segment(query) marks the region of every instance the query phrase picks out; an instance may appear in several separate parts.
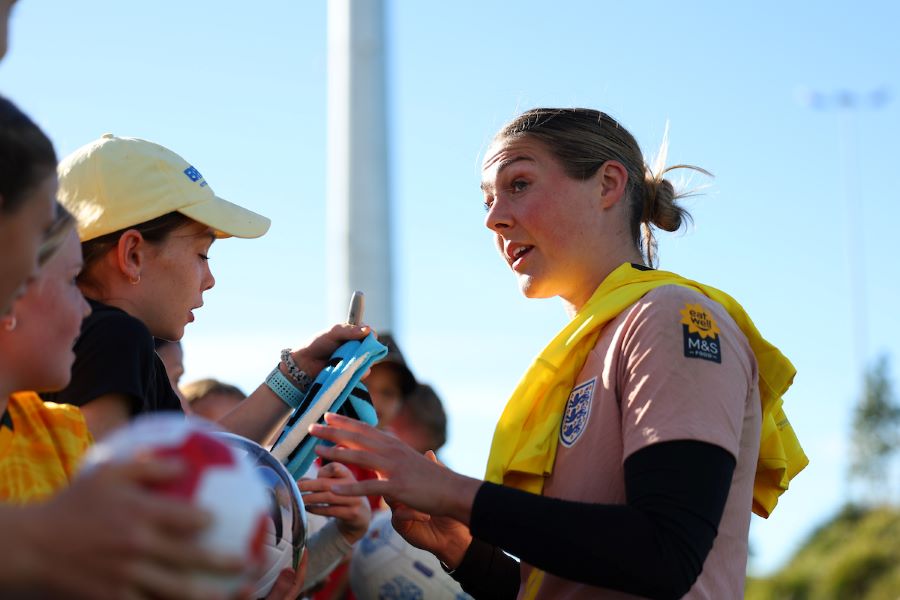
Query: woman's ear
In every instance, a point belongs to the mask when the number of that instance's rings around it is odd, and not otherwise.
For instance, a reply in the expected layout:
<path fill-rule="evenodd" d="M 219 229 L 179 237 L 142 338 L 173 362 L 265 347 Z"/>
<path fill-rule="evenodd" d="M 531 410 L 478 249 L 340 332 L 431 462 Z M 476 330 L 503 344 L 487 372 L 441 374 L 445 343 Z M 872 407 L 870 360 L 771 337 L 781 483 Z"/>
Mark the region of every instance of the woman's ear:
<path fill-rule="evenodd" d="M 119 239 L 116 248 L 116 263 L 121 273 L 134 285 L 140 283 L 141 273 L 145 261 L 146 243 L 141 233 L 134 229 L 129 229 L 122 234 Z"/>
<path fill-rule="evenodd" d="M 600 167 L 595 175 L 600 193 L 600 204 L 601 208 L 606 209 L 611 208 L 625 196 L 628 179 L 628 174 L 626 169 L 620 162 L 613 160 L 608 160 Z"/>

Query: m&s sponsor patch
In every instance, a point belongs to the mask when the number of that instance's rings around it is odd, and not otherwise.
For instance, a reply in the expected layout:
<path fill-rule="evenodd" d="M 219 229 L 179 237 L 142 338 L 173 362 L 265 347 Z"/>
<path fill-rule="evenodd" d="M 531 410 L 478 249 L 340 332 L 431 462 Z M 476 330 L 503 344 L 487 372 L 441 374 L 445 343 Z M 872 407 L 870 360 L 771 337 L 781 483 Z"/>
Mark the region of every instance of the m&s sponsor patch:
<path fill-rule="evenodd" d="M 687 303 L 680 313 L 684 339 L 684 356 L 690 358 L 697 358 L 721 364 L 721 332 L 710 311 L 701 304 L 693 304 Z"/>

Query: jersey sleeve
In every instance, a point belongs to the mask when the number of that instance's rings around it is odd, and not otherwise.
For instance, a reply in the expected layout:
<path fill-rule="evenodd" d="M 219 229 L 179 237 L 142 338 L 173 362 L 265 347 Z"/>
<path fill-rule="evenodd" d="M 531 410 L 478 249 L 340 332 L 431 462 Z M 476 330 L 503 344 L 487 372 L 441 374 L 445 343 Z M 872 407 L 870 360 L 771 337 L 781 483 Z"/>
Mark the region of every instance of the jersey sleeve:
<path fill-rule="evenodd" d="M 755 360 L 744 335 L 719 305 L 695 291 L 675 286 L 668 286 L 652 291 L 636 306 L 623 331 L 619 372 L 624 459 L 643 448 L 656 443 L 681 440 L 692 440 L 720 446 L 737 459 L 739 451 L 743 419 L 755 371 Z"/>

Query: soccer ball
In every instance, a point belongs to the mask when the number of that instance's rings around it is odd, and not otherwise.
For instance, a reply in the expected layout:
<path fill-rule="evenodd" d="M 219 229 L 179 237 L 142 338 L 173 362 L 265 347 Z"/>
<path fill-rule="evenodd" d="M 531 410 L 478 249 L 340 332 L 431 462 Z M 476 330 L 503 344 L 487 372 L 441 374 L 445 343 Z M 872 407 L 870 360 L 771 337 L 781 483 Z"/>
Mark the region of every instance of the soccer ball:
<path fill-rule="evenodd" d="M 296 570 L 305 548 L 308 526 L 307 517 L 297 484 L 283 465 L 266 450 L 256 443 L 246 438 L 226 432 L 218 432 L 214 435 L 227 443 L 242 456 L 248 459 L 266 484 L 269 501 L 269 517 L 266 522 L 266 533 L 263 543 L 263 574 L 257 581 L 253 597 L 262 598 L 269 593 L 282 570 L 288 567 Z"/>
<path fill-rule="evenodd" d="M 197 538 L 201 546 L 215 552 L 244 557 L 247 568 L 244 572 L 232 575 L 214 575 L 204 572 L 194 573 L 196 579 L 211 583 L 225 595 L 232 595 L 251 580 L 262 564 L 263 547 L 270 510 L 269 493 L 251 461 L 217 438 L 211 427 L 202 422 L 184 418 L 180 413 L 156 413 L 139 417 L 126 426 L 117 430 L 92 448 L 86 455 L 83 469 L 89 470 L 103 463 L 126 460 L 140 453 L 147 453 L 160 457 L 178 457 L 187 467 L 183 475 L 170 483 L 151 488 L 159 493 L 187 499 L 213 515 L 213 522 Z"/>
<path fill-rule="evenodd" d="M 354 549 L 350 567 L 350 584 L 353 592 L 359 600 L 471 600 L 470 596 L 464 593 L 459 584 L 443 570 L 437 558 L 428 552 L 411 546 L 392 528 L 390 511 L 381 511 L 373 517 L 368 531 Z"/>

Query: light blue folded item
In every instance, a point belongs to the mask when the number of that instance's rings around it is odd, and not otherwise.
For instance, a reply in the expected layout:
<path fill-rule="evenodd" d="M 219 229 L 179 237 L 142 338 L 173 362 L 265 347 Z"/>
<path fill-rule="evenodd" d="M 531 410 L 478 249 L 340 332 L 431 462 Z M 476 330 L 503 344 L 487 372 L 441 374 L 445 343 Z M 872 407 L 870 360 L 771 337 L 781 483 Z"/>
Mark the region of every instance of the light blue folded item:
<path fill-rule="evenodd" d="M 327 412 L 335 412 L 375 426 L 377 422 L 376 412 L 367 390 L 360 380 L 371 366 L 386 356 L 388 348 L 377 341 L 373 333 L 362 340 L 346 342 L 332 356 L 327 365 L 318 375 L 300 406 L 294 410 L 270 452 L 284 464 L 295 480 L 305 474 L 316 457 L 314 450 L 317 445 L 330 443 L 309 435 L 308 430 L 311 424 L 324 422 L 323 416 Z"/>

